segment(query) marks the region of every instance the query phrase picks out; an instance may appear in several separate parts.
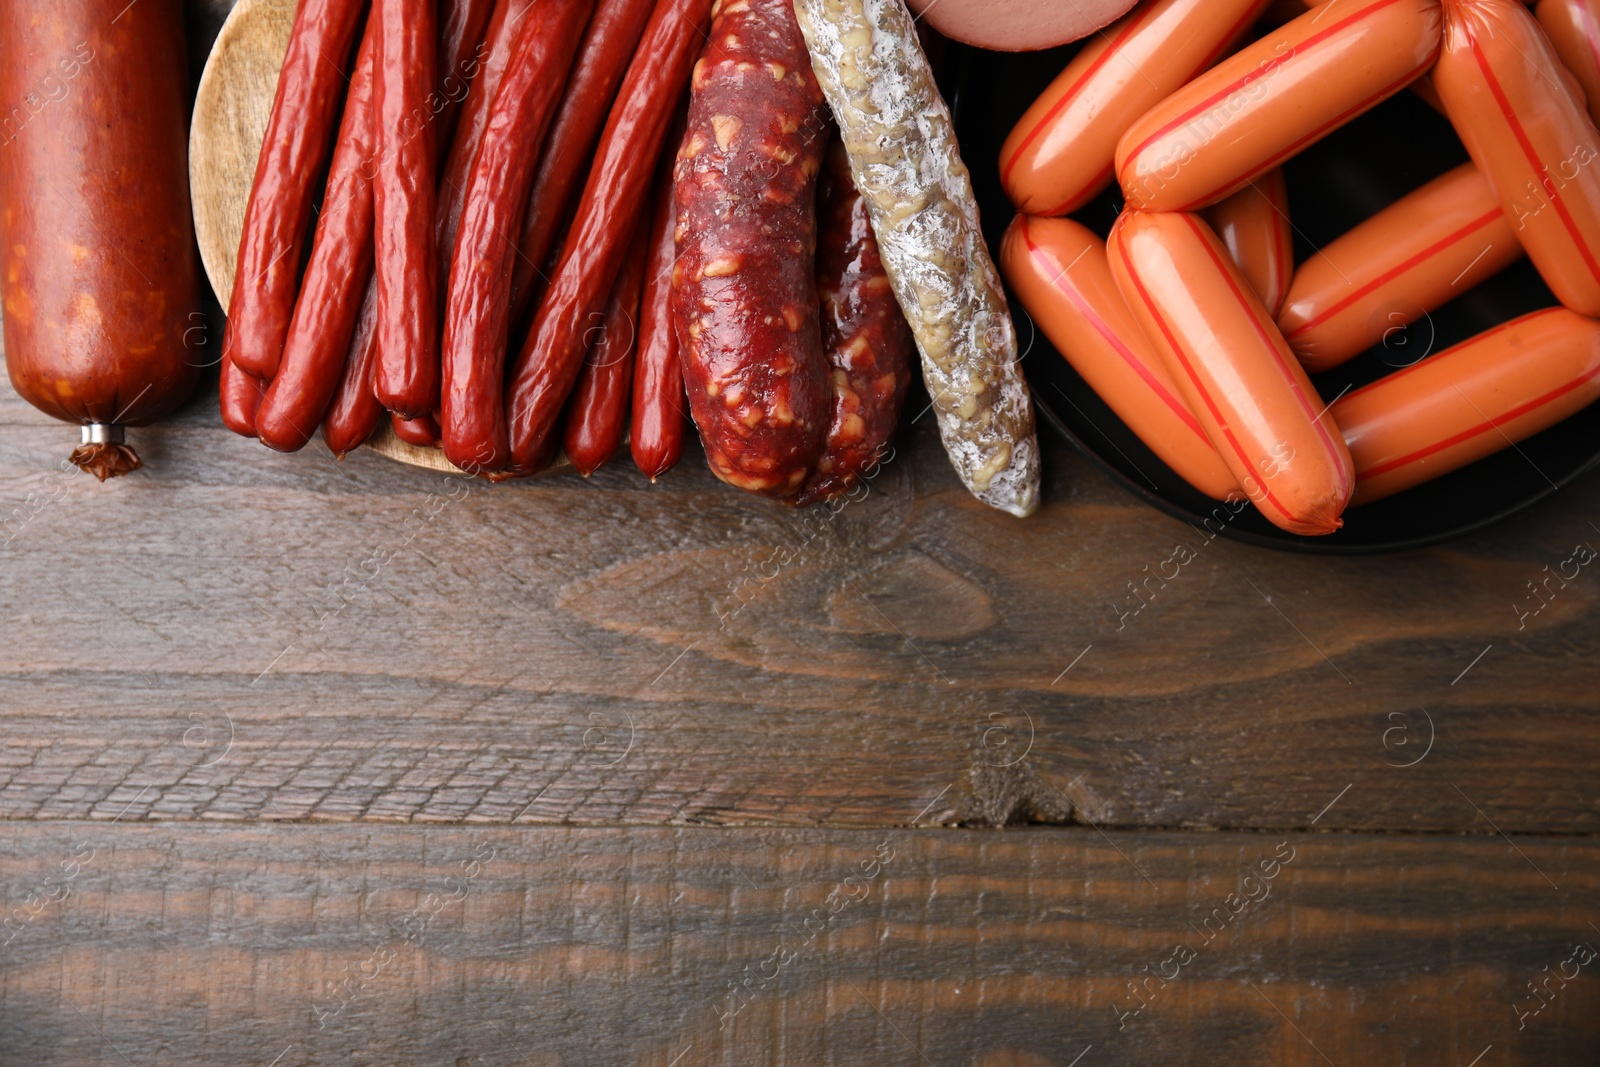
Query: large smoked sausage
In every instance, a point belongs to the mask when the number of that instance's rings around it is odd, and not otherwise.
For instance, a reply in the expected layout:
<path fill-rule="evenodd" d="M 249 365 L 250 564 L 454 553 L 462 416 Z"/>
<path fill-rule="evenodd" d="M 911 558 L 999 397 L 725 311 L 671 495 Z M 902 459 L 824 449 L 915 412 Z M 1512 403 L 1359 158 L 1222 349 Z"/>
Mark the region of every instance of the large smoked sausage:
<path fill-rule="evenodd" d="M 1441 475 L 1516 443 L 1562 420 L 1600 398 L 1600 324 L 1563 308 L 1551 308 L 1525 315 L 1342 397 L 1330 408 L 1353 456 L 1357 480 L 1353 503 L 1368 503 Z"/>
<path fill-rule="evenodd" d="M 735 487 L 793 502 L 820 450 L 828 422 L 828 371 L 822 355 L 813 264 L 816 244 L 816 184 L 827 142 L 826 109 L 789 0 L 745 0 L 721 6 L 712 24 L 710 43 L 695 69 L 686 134 L 677 163 L 678 251 L 673 284 L 674 311 L 690 405 L 714 474 Z"/>
<path fill-rule="evenodd" d="M 1001 177 L 1007 193 L 1021 212 L 1037 215 L 1061 215 L 1083 206 L 1111 181 L 1116 141 L 1137 118 L 1214 63 L 1221 52 L 1253 22 L 1267 0 L 1146 0 L 1087 43 L 1023 116 L 1007 138 L 1000 156 Z"/>
<path fill-rule="evenodd" d="M 1474 165 L 1467 162 L 1419 188 L 1316 252 L 1297 271 L 1277 323 L 1306 370 L 1315 373 L 1334 367 L 1502 270 L 1522 255 L 1522 249 L 1492 190 Z"/>
<path fill-rule="evenodd" d="M 1238 481 L 1224 463 L 1130 311 L 1111 274 L 1104 243 L 1089 229 L 1071 220 L 1030 218 L 1019 214 L 1008 229 L 1001 248 L 1001 264 L 1007 280 L 1042 331 L 1099 396 L 1158 457 L 1189 484 L 1214 500 L 1239 495 Z"/>
<path fill-rule="evenodd" d="M 1439 51 L 1441 17 L 1439 0 L 1340 0 L 1310 11 L 1247 46 L 1156 105 L 1125 132 L 1116 149 L 1116 171 L 1129 206 L 1150 211 L 1190 210 L 1214 203 L 1397 92 L 1428 70 Z"/>
<path fill-rule="evenodd" d="M 1191 409 L 1244 491 L 1270 521 L 1291 532 L 1314 535 L 1335 532 L 1354 485 L 1351 459 L 1337 427 L 1271 319 L 1210 229 L 1195 214 L 1129 212 L 1120 217 L 1109 238 L 1110 265 L 1118 286 L 1187 399 Z"/>
<path fill-rule="evenodd" d="M 1523 5 L 1512 0 L 1453 0 L 1446 6 L 1444 43 L 1433 78 L 1452 124 L 1495 193 L 1534 266 L 1564 306 L 1589 317 L 1600 316 L 1600 136 L 1585 110 L 1562 87 L 1559 61 L 1545 33 Z"/>
<path fill-rule="evenodd" d="M 138 469 L 138 456 L 122 442 L 123 426 L 148 424 L 177 407 L 193 389 L 203 356 L 187 342 L 203 339 L 188 189 L 183 15 L 180 0 L 21 0 L 0 5 L 0 96 L 8 110 L 0 127 L 0 270 L 7 369 L 17 393 L 43 412 L 84 427 L 84 443 L 72 460 L 101 479 Z"/>

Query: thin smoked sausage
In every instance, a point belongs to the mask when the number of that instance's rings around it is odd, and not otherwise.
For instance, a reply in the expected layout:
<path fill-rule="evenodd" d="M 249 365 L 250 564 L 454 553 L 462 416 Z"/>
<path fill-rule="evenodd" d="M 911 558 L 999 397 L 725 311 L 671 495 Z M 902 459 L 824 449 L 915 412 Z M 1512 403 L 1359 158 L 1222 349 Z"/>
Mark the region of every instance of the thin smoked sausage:
<path fill-rule="evenodd" d="M 639 307 L 646 259 L 645 243 L 650 219 L 643 216 L 618 277 L 600 325 L 591 331 L 592 341 L 583 366 L 568 401 L 566 421 L 563 430 L 563 449 L 575 468 L 586 478 L 606 463 L 618 450 L 627 421 L 638 336 Z"/>
<path fill-rule="evenodd" d="M 630 422 L 630 448 L 637 467 L 653 481 L 672 468 L 682 456 L 687 435 L 688 411 L 672 309 L 672 270 L 676 255 L 676 210 L 673 175 L 677 145 L 683 140 L 681 127 L 669 139 L 659 169 L 649 234 L 640 310 Z"/>

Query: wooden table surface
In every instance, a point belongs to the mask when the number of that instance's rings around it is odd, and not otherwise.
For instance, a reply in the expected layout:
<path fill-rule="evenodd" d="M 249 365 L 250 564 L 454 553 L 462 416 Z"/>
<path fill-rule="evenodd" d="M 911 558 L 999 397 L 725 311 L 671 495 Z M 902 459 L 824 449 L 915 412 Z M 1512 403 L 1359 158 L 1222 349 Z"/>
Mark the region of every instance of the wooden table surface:
<path fill-rule="evenodd" d="M 1596 786 L 1600 575 L 1551 582 L 1536 616 L 1516 610 L 1582 544 L 1600 544 L 1600 478 L 1587 478 L 1500 527 L 1441 547 L 1369 559 L 1291 555 L 1212 540 L 1141 505 L 1050 438 L 1044 508 L 1025 522 L 980 507 L 960 489 L 926 420 L 909 428 L 867 497 L 834 513 L 785 511 L 721 487 L 696 454 L 654 487 L 628 467 L 496 487 L 410 470 L 371 454 L 278 456 L 221 428 L 213 381 L 171 422 L 132 434 L 147 469 L 106 486 L 61 468 L 77 434 L 3 391 L 0 419 L 0 1065 L 49 1064 L 914 1065 L 1109 1067 L 1115 1064 L 1590 1064 L 1600 1048 L 1600 790 Z M 1195 557 L 1130 615 L 1131 592 L 1183 543 Z M 199 40 L 228 4 L 191 5 Z"/>

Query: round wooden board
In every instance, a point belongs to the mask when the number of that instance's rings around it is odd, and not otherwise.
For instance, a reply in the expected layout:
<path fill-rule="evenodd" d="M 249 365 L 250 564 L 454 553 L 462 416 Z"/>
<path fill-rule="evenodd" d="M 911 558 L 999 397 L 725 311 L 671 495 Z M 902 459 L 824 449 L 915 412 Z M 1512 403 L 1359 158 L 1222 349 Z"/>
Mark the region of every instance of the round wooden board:
<path fill-rule="evenodd" d="M 194 106 L 190 145 L 190 178 L 196 236 L 207 275 L 225 312 L 232 295 L 237 254 L 250 192 L 296 10 L 296 0 L 239 0 L 222 27 L 205 65 Z M 396 437 L 385 418 L 365 446 L 400 462 L 443 472 L 461 472 L 436 448 L 417 447 Z M 548 474 L 573 469 L 563 453 L 542 472 Z"/>

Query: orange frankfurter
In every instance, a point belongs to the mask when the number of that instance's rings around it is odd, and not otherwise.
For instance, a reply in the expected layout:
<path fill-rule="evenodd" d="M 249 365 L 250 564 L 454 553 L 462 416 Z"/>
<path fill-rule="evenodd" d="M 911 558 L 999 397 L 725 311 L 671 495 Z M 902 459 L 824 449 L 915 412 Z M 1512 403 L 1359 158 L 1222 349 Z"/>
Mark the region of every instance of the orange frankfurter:
<path fill-rule="evenodd" d="M 1561 307 L 1527 314 L 1344 396 L 1331 409 L 1354 459 L 1357 481 L 1354 504 L 1371 502 L 1459 468 L 1520 441 L 1564 419 L 1600 398 L 1600 324 Z"/>
<path fill-rule="evenodd" d="M 1600 69 L 1600 6 L 1590 0 L 1540 0 L 1534 10 L 1536 19 L 1547 35 L 1562 65 L 1582 88 L 1585 102 L 1591 118 L 1600 124 Z"/>
<path fill-rule="evenodd" d="M 1439 51 L 1441 19 L 1439 0 L 1333 0 L 1306 13 L 1248 45 L 1151 109 L 1126 130 L 1116 148 L 1115 169 L 1130 207 L 1154 211 L 1191 210 L 1216 202 L 1407 86 L 1429 68 Z"/>
<path fill-rule="evenodd" d="M 1290 287 L 1294 264 L 1286 187 L 1281 170 L 1274 168 L 1239 191 L 1205 210 L 1203 215 L 1270 314 L 1276 316 Z"/>
<path fill-rule="evenodd" d="M 1000 156 L 1001 179 L 1008 194 L 1021 212 L 1037 215 L 1062 215 L 1079 208 L 1110 184 L 1116 140 L 1142 114 L 1207 68 L 1254 20 L 1268 0 L 1146 0 L 1086 44 L 1022 117 L 1005 142 Z"/>
<path fill-rule="evenodd" d="M 1217 453 L 1128 308 L 1111 275 L 1104 242 L 1089 229 L 1069 219 L 1044 219 L 1018 215 L 1007 230 L 1001 246 L 1001 269 L 1023 305 L 1053 344 L 1116 415 L 1166 464 L 1193 487 L 1215 500 L 1239 495 L 1238 482 Z"/>
<path fill-rule="evenodd" d="M 1522 250 L 1494 192 L 1474 165 L 1468 162 L 1423 185 L 1321 249 L 1299 267 L 1277 323 L 1303 366 L 1312 374 L 1334 367 L 1499 272 L 1522 255 Z"/>
<path fill-rule="evenodd" d="M 1108 247 L 1112 276 L 1215 447 L 1244 491 L 1270 521 L 1291 532 L 1314 535 L 1335 532 L 1353 487 L 1352 461 L 1337 427 L 1273 322 L 1214 234 L 1198 216 L 1187 213 L 1153 213 L 1125 211 L 1113 229 Z"/>
<path fill-rule="evenodd" d="M 1560 64 L 1546 34 L 1523 5 L 1512 0 L 1449 0 L 1446 7 L 1444 43 L 1433 77 L 1452 124 L 1500 202 L 1529 258 L 1561 303 L 1584 316 L 1600 315 L 1600 133 L 1563 85 Z"/>

